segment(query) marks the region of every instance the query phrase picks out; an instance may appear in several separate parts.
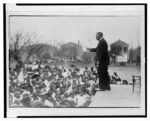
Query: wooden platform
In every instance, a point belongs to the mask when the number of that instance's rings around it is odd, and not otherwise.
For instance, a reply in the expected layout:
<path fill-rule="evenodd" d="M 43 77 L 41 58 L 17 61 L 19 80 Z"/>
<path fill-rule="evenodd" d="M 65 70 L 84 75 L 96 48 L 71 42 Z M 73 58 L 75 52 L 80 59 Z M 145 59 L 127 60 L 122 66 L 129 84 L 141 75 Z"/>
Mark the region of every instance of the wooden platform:
<path fill-rule="evenodd" d="M 135 91 L 133 94 L 132 89 L 132 85 L 111 85 L 111 91 L 97 91 L 95 96 L 92 97 L 92 102 L 89 107 L 140 107 L 140 88 L 137 84 L 135 87 Z"/>

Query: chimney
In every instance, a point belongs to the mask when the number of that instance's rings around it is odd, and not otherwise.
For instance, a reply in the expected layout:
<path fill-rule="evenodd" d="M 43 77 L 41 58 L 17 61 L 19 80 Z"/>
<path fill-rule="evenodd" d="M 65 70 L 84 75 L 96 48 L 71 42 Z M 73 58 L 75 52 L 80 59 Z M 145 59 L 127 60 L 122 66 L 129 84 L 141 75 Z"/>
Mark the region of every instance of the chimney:
<path fill-rule="evenodd" d="M 78 40 L 78 46 L 80 46 L 80 40 Z"/>

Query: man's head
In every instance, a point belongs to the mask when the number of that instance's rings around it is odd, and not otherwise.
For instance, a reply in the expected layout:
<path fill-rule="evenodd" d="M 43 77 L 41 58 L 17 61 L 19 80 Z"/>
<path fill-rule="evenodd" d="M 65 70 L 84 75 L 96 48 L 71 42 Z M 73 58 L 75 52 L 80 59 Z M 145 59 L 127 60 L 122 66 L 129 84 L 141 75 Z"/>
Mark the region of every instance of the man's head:
<path fill-rule="evenodd" d="M 103 38 L 103 33 L 101 32 L 97 32 L 96 35 L 96 39 L 99 40 L 102 38 Z"/>

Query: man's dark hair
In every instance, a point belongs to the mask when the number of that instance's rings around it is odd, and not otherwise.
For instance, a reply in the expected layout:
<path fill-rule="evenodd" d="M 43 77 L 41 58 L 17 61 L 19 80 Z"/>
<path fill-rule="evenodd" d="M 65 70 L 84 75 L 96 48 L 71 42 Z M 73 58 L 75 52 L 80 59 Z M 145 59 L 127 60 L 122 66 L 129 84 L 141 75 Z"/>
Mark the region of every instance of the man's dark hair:
<path fill-rule="evenodd" d="M 102 37 L 103 37 L 103 33 L 101 32 L 97 32 L 96 34 Z"/>

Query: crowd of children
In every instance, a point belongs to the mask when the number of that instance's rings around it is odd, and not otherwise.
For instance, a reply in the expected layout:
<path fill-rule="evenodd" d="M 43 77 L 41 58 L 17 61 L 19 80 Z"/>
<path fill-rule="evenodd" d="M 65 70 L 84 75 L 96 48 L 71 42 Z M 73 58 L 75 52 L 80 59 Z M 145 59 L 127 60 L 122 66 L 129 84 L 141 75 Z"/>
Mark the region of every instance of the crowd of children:
<path fill-rule="evenodd" d="M 38 68 L 23 68 L 19 73 L 15 70 L 11 69 L 9 73 L 9 106 L 12 107 L 41 107 L 47 108 L 52 107 L 58 108 L 56 107 L 88 107 L 92 100 L 92 96 L 94 96 L 96 92 L 95 88 L 96 89 L 98 85 L 97 80 L 96 69 L 91 67 L 91 68 L 80 69 L 80 68 L 75 67 L 75 66 L 69 69 L 64 68 L 66 67 L 60 66 L 48 66 L 50 65 L 40 66 L 39 64 Z"/>

